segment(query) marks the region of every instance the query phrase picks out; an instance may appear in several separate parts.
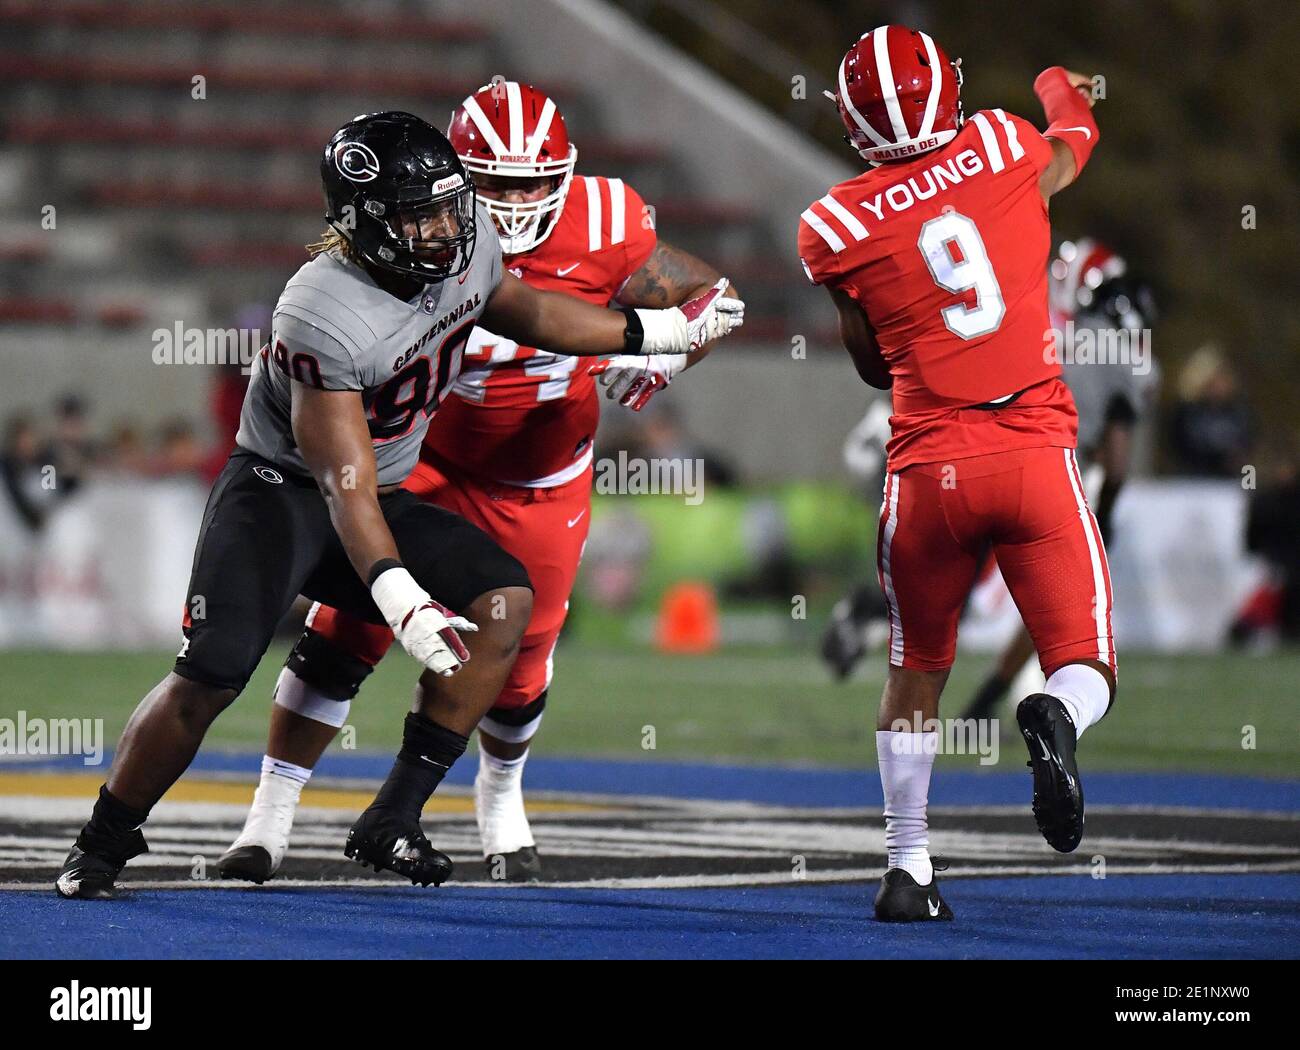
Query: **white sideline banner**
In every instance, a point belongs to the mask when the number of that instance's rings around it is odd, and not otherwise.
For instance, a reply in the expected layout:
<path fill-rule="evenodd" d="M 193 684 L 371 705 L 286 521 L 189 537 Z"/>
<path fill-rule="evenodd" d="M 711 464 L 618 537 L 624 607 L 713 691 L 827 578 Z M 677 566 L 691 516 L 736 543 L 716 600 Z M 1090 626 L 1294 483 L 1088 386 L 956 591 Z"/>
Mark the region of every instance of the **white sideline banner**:
<path fill-rule="evenodd" d="M 102 649 L 107 648 L 179 648 L 183 603 L 207 489 L 197 481 L 104 478 L 98 479 L 57 507 L 39 534 L 32 533 L 0 497 L 0 648 Z M 1233 482 L 1155 479 L 1130 482 L 1118 502 L 1109 554 L 1115 598 L 1113 622 L 1121 658 L 1125 648 L 1171 652 L 1221 649 L 1237 609 L 1263 577 L 1263 567 L 1242 549 L 1249 495 Z M 963 649 L 988 650 L 1001 646 L 1018 625 L 1018 615 L 997 573 L 977 588 L 959 632 Z"/>
<path fill-rule="evenodd" d="M 1146 479 L 1127 483 L 1114 510 L 1112 536 L 1107 549 L 1114 595 L 1112 622 L 1121 664 L 1124 648 L 1164 652 L 1204 652 L 1222 649 L 1235 616 L 1248 594 L 1263 581 L 1266 568 L 1243 548 L 1250 495 L 1237 482 L 1187 479 Z M 1002 647 L 1019 625 L 1019 617 L 1001 576 L 996 573 L 977 587 L 960 629 L 962 648 L 985 651 Z"/>
<path fill-rule="evenodd" d="M 0 647 L 31 647 L 65 649 L 180 648 L 182 613 L 195 544 L 208 489 L 198 481 L 105 477 L 96 479 L 55 508 L 39 533 L 33 535 L 4 499 L 0 498 Z"/>

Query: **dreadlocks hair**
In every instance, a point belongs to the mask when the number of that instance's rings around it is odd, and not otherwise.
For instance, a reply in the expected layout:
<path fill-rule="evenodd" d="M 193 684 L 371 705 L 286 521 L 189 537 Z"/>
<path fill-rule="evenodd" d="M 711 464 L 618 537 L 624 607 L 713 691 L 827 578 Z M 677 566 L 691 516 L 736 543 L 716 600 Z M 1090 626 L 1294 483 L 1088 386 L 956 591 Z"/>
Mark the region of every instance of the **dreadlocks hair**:
<path fill-rule="evenodd" d="M 329 226 L 322 233 L 319 240 L 305 246 L 312 259 L 321 254 L 334 254 L 346 260 L 357 261 L 355 252 L 350 242 L 335 227 Z"/>

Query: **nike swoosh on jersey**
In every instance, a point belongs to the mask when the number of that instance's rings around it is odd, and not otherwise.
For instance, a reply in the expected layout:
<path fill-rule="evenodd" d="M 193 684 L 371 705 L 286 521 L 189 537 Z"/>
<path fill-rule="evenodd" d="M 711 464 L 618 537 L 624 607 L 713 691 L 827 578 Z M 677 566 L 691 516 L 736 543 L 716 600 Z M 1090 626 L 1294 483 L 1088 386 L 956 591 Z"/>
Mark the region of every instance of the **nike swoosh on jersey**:
<path fill-rule="evenodd" d="M 1082 131 L 1089 140 L 1091 137 L 1091 131 L 1089 128 L 1081 126 L 1073 126 L 1067 128 L 1055 129 L 1059 132 L 1072 131 Z"/>
<path fill-rule="evenodd" d="M 580 261 L 566 268 L 556 270 L 557 276 L 564 277 L 581 265 Z"/>
<path fill-rule="evenodd" d="M 585 516 L 586 509 L 577 516 L 572 519 L 567 521 L 567 527 L 572 528 Z"/>

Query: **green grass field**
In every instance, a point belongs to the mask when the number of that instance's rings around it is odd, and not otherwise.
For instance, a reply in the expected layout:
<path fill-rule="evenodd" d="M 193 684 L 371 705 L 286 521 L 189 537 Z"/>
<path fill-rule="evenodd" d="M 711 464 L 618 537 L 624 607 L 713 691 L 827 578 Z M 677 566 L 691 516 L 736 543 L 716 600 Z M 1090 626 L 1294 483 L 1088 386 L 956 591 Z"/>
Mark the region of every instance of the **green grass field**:
<path fill-rule="evenodd" d="M 883 676 L 883 660 L 875 658 L 866 672 L 846 684 L 834 684 L 810 652 L 787 649 L 739 649 L 705 657 L 667 657 L 646 649 L 613 649 L 571 641 L 557 652 L 557 674 L 539 744 L 549 753 L 855 766 L 874 763 L 873 718 Z M 1110 717 L 1087 734 L 1080 754 L 1091 768 L 1192 770 L 1293 777 L 1300 774 L 1300 652 L 1271 655 L 1167 656 L 1125 654 L 1121 670 L 1121 696 Z M 0 652 L 0 717 L 101 717 L 105 720 L 105 745 L 111 748 L 136 702 L 170 668 L 169 654 L 16 652 Z M 405 655 L 395 651 L 381 666 L 351 709 L 357 749 L 388 752 L 396 748 L 416 669 Z M 216 723 L 206 746 L 258 750 L 263 746 L 270 693 L 284 650 L 270 652 L 244 695 Z M 978 655 L 961 656 L 945 694 L 955 715 L 987 663 Z M 1019 743 L 1003 747 L 1000 768 L 1013 768 L 1022 761 Z M 952 766 L 975 766 L 975 758 L 958 756 L 941 760 Z M 647 726 L 654 726 L 654 751 L 643 749 Z M 1253 726 L 1253 748 L 1242 745 Z"/>

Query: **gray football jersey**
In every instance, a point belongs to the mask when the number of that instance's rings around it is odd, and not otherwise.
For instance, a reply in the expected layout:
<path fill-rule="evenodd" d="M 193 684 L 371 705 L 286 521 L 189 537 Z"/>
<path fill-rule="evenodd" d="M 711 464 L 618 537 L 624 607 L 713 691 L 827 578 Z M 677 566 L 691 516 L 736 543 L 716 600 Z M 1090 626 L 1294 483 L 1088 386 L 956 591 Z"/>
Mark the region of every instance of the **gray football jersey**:
<path fill-rule="evenodd" d="M 1116 338 L 1114 330 L 1106 319 L 1082 313 L 1074 319 L 1076 355 L 1066 357 L 1062 368 L 1063 378 L 1074 397 L 1078 414 L 1078 448 L 1087 455 L 1099 446 L 1112 412 L 1118 411 L 1128 418 L 1136 420 L 1144 414 L 1158 374 L 1150 355 L 1149 340 L 1134 333 L 1120 333 L 1120 342 L 1107 344 L 1107 337 Z"/>
<path fill-rule="evenodd" d="M 296 473 L 310 474 L 295 443 L 290 422 L 290 378 L 322 389 L 360 391 L 372 438 L 380 486 L 400 482 L 412 471 L 432 415 L 460 372 L 465 344 L 502 275 L 500 243 L 492 221 L 481 206 L 477 213 L 477 238 L 470 267 L 459 277 L 427 285 L 415 299 L 404 303 L 379 287 L 361 267 L 326 252 L 306 263 L 287 284 L 274 311 L 271 339 L 257 360 L 242 408 L 237 445 Z"/>

